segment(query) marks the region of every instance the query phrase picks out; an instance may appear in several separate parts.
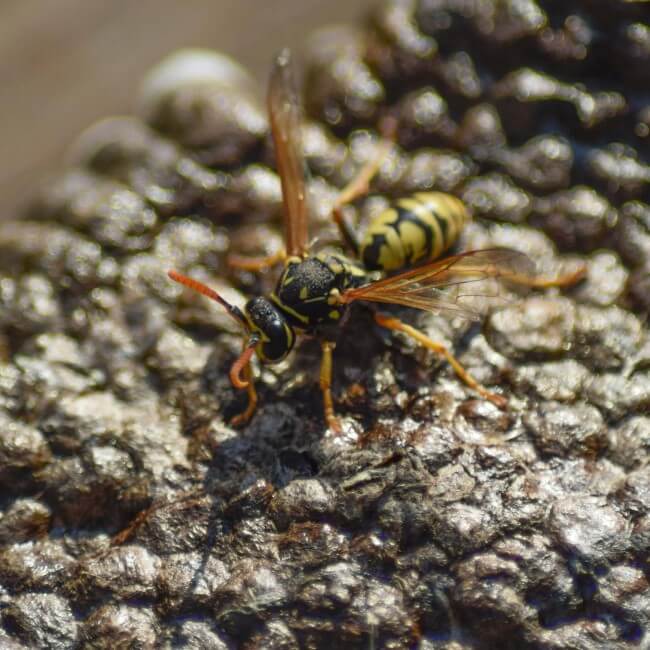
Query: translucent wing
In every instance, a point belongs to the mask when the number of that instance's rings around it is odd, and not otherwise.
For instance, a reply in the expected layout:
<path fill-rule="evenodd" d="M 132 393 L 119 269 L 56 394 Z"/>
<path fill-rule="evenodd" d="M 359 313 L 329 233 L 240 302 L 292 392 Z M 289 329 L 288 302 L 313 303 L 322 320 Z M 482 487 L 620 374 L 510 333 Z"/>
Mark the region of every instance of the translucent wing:
<path fill-rule="evenodd" d="M 306 251 L 308 246 L 308 209 L 305 176 L 305 170 L 301 144 L 301 128 L 302 124 L 300 103 L 296 91 L 289 50 L 285 49 L 279 54 L 274 63 L 270 79 L 268 93 L 268 107 L 274 144 L 277 165 L 281 180 L 284 206 L 285 244 L 288 255 L 300 255 Z"/>
<path fill-rule="evenodd" d="M 534 264 L 525 254 L 507 249 L 495 248 L 467 252 L 430 263 L 361 287 L 348 290 L 342 294 L 342 302 L 347 303 L 359 300 L 402 305 L 428 311 L 438 312 L 442 311 L 453 312 L 471 319 L 480 318 L 483 308 L 501 296 L 498 279 L 530 286 L 534 279 Z"/>

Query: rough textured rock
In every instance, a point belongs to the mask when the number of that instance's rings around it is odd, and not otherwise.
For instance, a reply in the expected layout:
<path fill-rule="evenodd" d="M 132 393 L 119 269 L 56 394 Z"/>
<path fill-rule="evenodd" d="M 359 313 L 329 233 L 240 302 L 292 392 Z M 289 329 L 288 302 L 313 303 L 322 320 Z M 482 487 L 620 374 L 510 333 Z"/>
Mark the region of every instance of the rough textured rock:
<path fill-rule="evenodd" d="M 461 196 L 475 215 L 459 247 L 509 246 L 528 254 L 546 276 L 587 263 L 587 278 L 574 288 L 508 294 L 508 302 L 478 325 L 441 315 L 404 314 L 435 338 L 452 347 L 472 374 L 510 400 L 505 412 L 478 398 L 440 361 L 403 338 L 384 335 L 361 307 L 343 328 L 335 355 L 335 401 L 345 428 L 341 437 L 325 432 L 317 383 L 318 345 L 308 340 L 282 365 L 259 370 L 260 409 L 247 427 L 235 431 L 227 423 L 245 404 L 227 378 L 240 344 L 231 320 L 215 305 L 170 283 L 164 272 L 173 267 L 212 284 L 234 303 L 273 287 L 273 272 L 258 276 L 228 268 L 226 253 L 267 254 L 279 249 L 281 197 L 265 115 L 245 70 L 210 52 L 187 52 L 162 63 L 143 85 L 140 117 L 110 119 L 85 131 L 73 149 L 71 166 L 41 190 L 20 220 L 2 222 L 0 233 L 0 642 L 3 647 L 377 648 L 644 648 L 650 640 L 650 337 L 646 322 L 650 307 L 650 105 L 650 28 L 647 3 L 619 0 L 596 2 L 382 0 L 365 27 L 326 28 L 311 38 L 307 49 L 305 151 L 313 176 L 313 234 L 328 240 L 327 210 L 337 191 L 373 153 L 379 119 L 389 111 L 399 119 L 397 145 L 380 171 L 372 194 L 348 209 L 363 227 L 388 198 L 434 187 Z"/>

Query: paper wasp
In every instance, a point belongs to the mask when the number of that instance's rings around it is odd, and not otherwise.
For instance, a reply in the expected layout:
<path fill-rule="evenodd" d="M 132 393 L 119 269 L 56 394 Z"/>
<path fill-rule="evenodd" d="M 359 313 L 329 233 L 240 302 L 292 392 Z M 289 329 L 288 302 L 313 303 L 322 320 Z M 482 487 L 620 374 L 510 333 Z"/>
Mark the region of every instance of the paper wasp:
<path fill-rule="evenodd" d="M 274 292 L 268 297 L 254 297 L 247 302 L 243 310 L 229 303 L 208 286 L 174 271 L 168 272 L 171 279 L 197 291 L 221 304 L 241 327 L 245 335 L 243 351 L 230 369 L 230 379 L 235 388 L 248 390 L 248 407 L 231 421 L 234 425 L 245 423 L 253 414 L 258 401 L 250 361 L 255 353 L 262 363 L 272 364 L 283 360 L 292 349 L 299 333 L 319 337 L 322 350 L 320 380 L 325 418 L 330 428 L 339 432 L 340 426 L 335 415 L 331 391 L 332 357 L 337 332 L 351 304 L 359 301 L 394 304 L 435 312 L 450 311 L 473 319 L 478 314 L 462 305 L 457 292 L 453 295 L 439 290 L 495 277 L 537 287 L 566 286 L 577 282 L 584 274 L 584 269 L 549 280 L 536 277 L 529 257 L 512 250 L 497 248 L 472 251 L 437 259 L 454 244 L 469 216 L 464 204 L 454 196 L 438 192 L 426 192 L 398 200 L 373 220 L 361 242 L 343 217 L 342 207 L 367 193 L 370 182 L 392 142 L 387 138 L 376 158 L 364 166 L 348 186 L 341 191 L 332 209 L 332 217 L 339 230 L 343 245 L 356 256 L 355 260 L 340 252 L 322 251 L 312 255 L 308 241 L 308 202 L 300 138 L 301 112 L 293 80 L 288 50 L 276 57 L 268 88 L 268 107 L 277 164 L 283 192 L 285 251 L 271 258 L 261 259 L 234 258 L 233 265 L 256 271 L 282 261 L 284 266 Z M 376 324 L 390 330 L 402 332 L 449 362 L 459 378 L 483 397 L 501 407 L 506 406 L 506 399 L 480 385 L 445 347 L 396 317 L 375 311 Z"/>

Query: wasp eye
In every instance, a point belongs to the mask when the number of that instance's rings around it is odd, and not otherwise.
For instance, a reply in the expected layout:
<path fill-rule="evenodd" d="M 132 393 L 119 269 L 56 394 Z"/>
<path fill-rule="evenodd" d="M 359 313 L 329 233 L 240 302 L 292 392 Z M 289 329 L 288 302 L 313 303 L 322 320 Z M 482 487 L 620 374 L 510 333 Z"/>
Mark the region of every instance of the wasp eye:
<path fill-rule="evenodd" d="M 293 330 L 284 317 L 272 303 L 264 298 L 258 297 L 250 300 L 246 305 L 245 311 L 252 331 L 257 332 L 261 339 L 256 349 L 260 360 L 266 363 L 274 363 L 283 360 L 291 350 L 295 341 L 295 336 Z"/>

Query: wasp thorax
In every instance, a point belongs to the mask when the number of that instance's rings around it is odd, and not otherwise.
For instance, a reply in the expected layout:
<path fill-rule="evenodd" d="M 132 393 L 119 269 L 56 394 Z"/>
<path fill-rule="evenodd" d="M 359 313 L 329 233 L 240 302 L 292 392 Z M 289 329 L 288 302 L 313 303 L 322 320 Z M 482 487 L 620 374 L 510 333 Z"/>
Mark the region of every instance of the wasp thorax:
<path fill-rule="evenodd" d="M 357 286 L 367 280 L 367 275 L 364 269 L 354 262 L 341 255 L 324 252 L 305 259 L 290 260 L 279 279 L 275 293 L 270 297 L 296 328 L 308 330 L 318 327 L 338 324 L 342 319 L 346 308 L 341 298 L 342 294 L 346 289 Z"/>
<path fill-rule="evenodd" d="M 295 333 L 281 312 L 268 300 L 262 297 L 255 297 L 248 301 L 245 307 L 246 318 L 252 333 L 256 333 L 260 338 L 260 342 L 256 348 L 259 359 L 266 363 L 278 362 L 285 358 L 292 348 L 295 342 Z"/>

